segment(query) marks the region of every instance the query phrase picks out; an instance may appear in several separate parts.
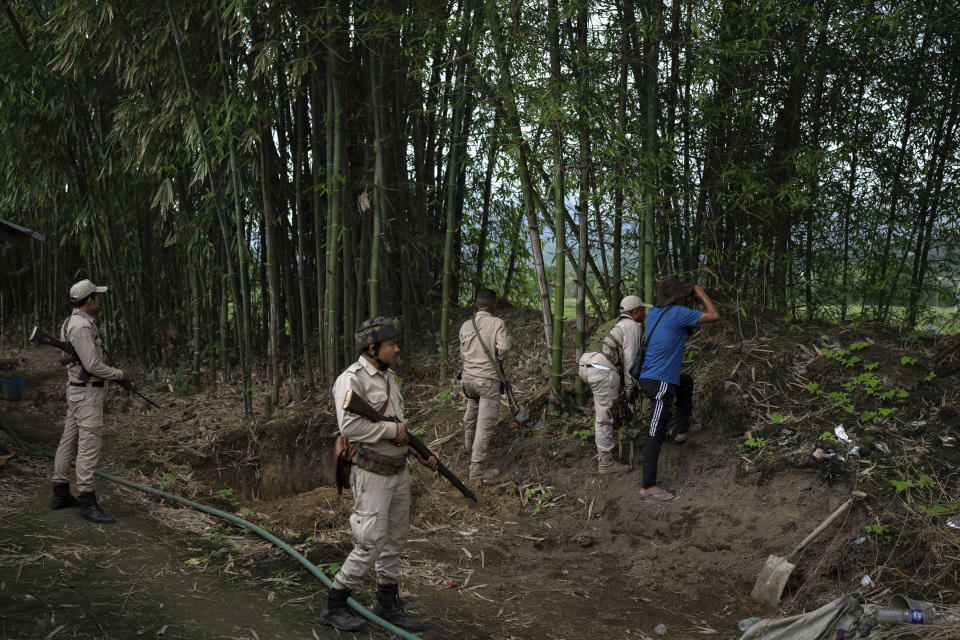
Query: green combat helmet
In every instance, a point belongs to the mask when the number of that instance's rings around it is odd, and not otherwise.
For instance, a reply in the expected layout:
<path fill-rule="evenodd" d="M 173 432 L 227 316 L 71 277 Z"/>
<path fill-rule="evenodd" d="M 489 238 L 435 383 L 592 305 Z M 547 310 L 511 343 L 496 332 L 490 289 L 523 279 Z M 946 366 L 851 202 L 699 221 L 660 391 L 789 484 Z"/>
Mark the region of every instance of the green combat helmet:
<path fill-rule="evenodd" d="M 365 350 L 368 346 L 378 344 L 391 338 L 397 337 L 400 333 L 400 322 L 399 318 L 379 316 L 364 321 L 361 325 L 359 330 L 355 334 L 355 339 L 357 347 L 361 350 Z"/>

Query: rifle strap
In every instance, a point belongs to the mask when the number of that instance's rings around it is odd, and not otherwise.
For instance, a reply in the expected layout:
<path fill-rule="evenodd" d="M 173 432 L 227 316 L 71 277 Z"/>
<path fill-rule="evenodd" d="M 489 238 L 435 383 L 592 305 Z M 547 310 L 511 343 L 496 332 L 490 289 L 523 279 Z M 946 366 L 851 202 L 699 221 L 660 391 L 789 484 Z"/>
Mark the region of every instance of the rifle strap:
<path fill-rule="evenodd" d="M 649 336 L 646 336 L 644 340 L 644 348 L 645 348 L 656 329 L 666 312 L 669 307 L 674 305 L 667 305 L 667 306 L 664 310 L 659 316 L 657 320 L 654 324 L 650 332 Z"/>
<path fill-rule="evenodd" d="M 378 411 L 379 416 L 384 416 L 390 401 L 390 380 L 386 372 L 384 372 L 384 376 L 386 383 L 386 393 L 387 397 L 385 402 L 382 406 Z"/>
<path fill-rule="evenodd" d="M 639 358 L 640 366 L 637 371 L 637 378 L 642 370 L 642 364 L 645 358 L 645 354 L 649 341 L 666 312 L 669 307 L 674 305 L 671 304 L 666 307 L 663 312 L 659 315 L 650 332 L 649 336 L 642 337 L 642 341 L 639 353 L 634 358 Z M 633 364 L 628 372 L 633 376 Z"/>
<path fill-rule="evenodd" d="M 498 361 L 495 359 L 482 338 L 476 321 L 476 316 L 472 316 L 471 321 L 477 337 L 483 350 L 493 367 L 495 372 L 502 383 L 506 382 L 506 377 Z"/>
<path fill-rule="evenodd" d="M 79 358 L 75 348 L 69 340 L 68 335 L 69 326 L 70 322 L 74 316 L 73 316 L 72 312 L 63 323 L 61 329 L 61 339 L 67 343 L 73 351 L 71 355 L 76 357 L 76 361 L 81 367 L 82 372 L 80 375 L 81 382 L 88 383 L 92 376 L 83 366 L 82 362 Z"/>
<path fill-rule="evenodd" d="M 346 455 L 346 460 L 348 463 L 352 461 L 360 447 L 360 443 L 355 441 L 351 443 L 348 439 L 344 438 L 347 442 L 348 448 Z"/>

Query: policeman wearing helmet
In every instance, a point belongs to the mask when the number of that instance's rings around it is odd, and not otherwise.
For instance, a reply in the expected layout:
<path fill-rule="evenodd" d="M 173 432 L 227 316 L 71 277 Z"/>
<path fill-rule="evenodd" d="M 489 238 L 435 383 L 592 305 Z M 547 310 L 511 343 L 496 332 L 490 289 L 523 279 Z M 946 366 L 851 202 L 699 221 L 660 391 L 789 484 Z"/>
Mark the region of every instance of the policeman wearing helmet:
<path fill-rule="evenodd" d="M 333 387 L 333 395 L 340 433 L 353 443 L 359 443 L 350 474 L 350 482 L 356 502 L 350 520 L 355 545 L 335 577 L 328 601 L 320 615 L 320 622 L 340 630 L 355 631 L 367 624 L 348 607 L 347 600 L 353 589 L 359 585 L 371 566 L 376 570 L 378 584 L 375 614 L 403 629 L 414 632 L 423 630 L 423 623 L 407 615 L 399 599 L 400 557 L 409 532 L 410 480 L 406 459 L 409 451 L 403 401 L 398 380 L 391 368 L 399 353 L 400 322 L 398 318 L 376 317 L 364 321 L 354 336 L 360 357 L 339 375 Z M 397 416 L 399 422 L 385 420 L 376 422 L 343 409 L 344 400 L 351 390 L 385 416 Z M 422 464 L 436 471 L 437 459 L 435 454 L 428 459 L 419 459 Z"/>

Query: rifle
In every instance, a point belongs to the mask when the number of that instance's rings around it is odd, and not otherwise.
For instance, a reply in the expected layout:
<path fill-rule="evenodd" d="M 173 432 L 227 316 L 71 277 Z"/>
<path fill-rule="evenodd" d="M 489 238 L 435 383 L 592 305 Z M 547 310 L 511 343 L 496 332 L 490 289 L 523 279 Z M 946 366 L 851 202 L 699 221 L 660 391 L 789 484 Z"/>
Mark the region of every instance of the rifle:
<path fill-rule="evenodd" d="M 72 343 L 58 340 L 41 331 L 35 325 L 28 341 L 38 344 L 57 347 L 68 354 L 60 359 L 60 364 L 66 366 L 75 363 L 82 363 Z M 161 407 L 138 391 L 129 380 L 121 380 L 115 379 L 110 381 L 135 394 L 156 408 L 161 410 Z"/>
<path fill-rule="evenodd" d="M 527 409 L 518 404 L 513 393 L 512 384 L 502 367 L 502 361 L 497 361 L 500 366 L 501 382 L 504 393 L 506 394 L 511 414 L 515 425 L 519 427 L 519 423 L 526 422 L 529 418 L 529 413 Z"/>
<path fill-rule="evenodd" d="M 615 400 L 613 408 L 614 418 L 614 424 L 620 426 L 629 427 L 633 420 L 634 415 L 625 396 L 621 395 Z"/>
<path fill-rule="evenodd" d="M 383 416 L 364 399 L 350 390 L 345 397 L 342 408 L 374 422 L 386 421 L 401 422 L 396 416 Z M 463 484 L 461 480 L 446 467 L 443 463 L 438 460 L 437 465 L 437 470 L 466 497 L 476 502 L 477 498 L 473 492 Z M 408 430 L 407 432 L 410 448 L 414 449 L 422 458 L 427 459 L 433 454 L 417 436 Z"/>
<path fill-rule="evenodd" d="M 615 401 L 612 410 L 612 415 L 615 427 L 626 429 L 628 439 L 639 435 L 639 417 L 640 409 L 635 413 L 624 395 L 620 395 Z"/>

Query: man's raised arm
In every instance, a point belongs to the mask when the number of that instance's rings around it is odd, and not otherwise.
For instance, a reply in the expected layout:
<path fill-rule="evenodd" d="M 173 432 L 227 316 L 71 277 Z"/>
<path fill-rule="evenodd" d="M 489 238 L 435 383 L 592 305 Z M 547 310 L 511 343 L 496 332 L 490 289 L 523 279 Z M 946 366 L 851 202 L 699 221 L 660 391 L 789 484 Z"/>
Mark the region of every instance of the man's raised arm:
<path fill-rule="evenodd" d="M 704 304 L 705 310 L 699 320 L 698 324 L 710 323 L 719 321 L 720 315 L 714 303 L 702 288 L 698 285 L 694 285 L 693 294 Z"/>

